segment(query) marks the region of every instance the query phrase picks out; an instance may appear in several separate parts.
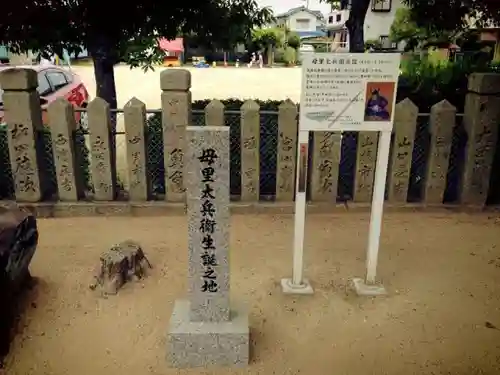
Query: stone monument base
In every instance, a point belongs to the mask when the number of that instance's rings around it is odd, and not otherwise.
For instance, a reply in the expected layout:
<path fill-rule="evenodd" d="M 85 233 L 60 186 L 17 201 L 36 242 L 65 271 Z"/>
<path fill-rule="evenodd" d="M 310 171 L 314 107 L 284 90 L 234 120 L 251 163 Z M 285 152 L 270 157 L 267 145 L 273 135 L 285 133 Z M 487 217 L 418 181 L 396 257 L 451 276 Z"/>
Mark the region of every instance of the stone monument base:
<path fill-rule="evenodd" d="M 232 366 L 237 367 L 246 367 L 249 362 L 249 324 L 248 315 L 242 308 L 231 312 L 231 320 L 224 322 L 193 322 L 189 321 L 190 302 L 186 300 L 177 300 L 170 321 L 168 336 L 168 350 L 167 357 L 172 367 L 177 368 L 183 368 L 217 366 L 226 367 Z"/>

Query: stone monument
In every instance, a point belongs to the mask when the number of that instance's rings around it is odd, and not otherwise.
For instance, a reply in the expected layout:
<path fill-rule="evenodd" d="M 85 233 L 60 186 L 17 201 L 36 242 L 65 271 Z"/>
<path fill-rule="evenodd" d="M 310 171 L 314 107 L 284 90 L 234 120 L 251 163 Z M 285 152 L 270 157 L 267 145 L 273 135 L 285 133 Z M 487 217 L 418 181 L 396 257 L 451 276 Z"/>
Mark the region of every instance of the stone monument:
<path fill-rule="evenodd" d="M 172 366 L 178 368 L 214 366 L 247 366 L 249 361 L 249 331 L 248 316 L 244 311 L 231 309 L 229 300 L 230 284 L 229 259 L 229 161 L 229 127 L 203 126 L 205 127 L 188 127 L 186 135 L 185 180 L 188 218 L 189 296 L 188 300 L 178 300 L 175 304 L 169 325 L 167 356 Z"/>

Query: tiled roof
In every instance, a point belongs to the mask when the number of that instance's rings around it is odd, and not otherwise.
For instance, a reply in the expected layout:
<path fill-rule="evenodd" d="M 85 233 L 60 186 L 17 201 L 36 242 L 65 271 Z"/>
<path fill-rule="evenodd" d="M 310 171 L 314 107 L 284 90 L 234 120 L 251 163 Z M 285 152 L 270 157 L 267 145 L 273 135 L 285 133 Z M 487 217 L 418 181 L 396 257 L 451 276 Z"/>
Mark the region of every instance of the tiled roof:
<path fill-rule="evenodd" d="M 315 16 L 319 19 L 324 19 L 324 18 L 323 14 L 319 11 L 315 10 L 311 10 L 305 7 L 306 6 L 302 6 L 300 7 L 292 8 L 290 9 L 286 12 L 276 16 L 278 18 L 286 18 L 296 13 L 301 11 L 305 11 L 310 13 Z"/>

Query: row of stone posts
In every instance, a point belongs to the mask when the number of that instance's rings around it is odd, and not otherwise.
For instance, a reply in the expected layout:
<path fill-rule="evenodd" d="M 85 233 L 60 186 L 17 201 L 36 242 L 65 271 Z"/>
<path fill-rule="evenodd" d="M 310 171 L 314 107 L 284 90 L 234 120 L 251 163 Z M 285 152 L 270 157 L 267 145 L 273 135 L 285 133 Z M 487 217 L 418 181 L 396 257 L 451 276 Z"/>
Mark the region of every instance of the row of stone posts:
<path fill-rule="evenodd" d="M 37 90 L 37 77 L 35 71 L 22 69 L 8 69 L 0 74 L 6 120 L 9 131 L 9 152 L 17 201 L 37 202 L 45 198 L 47 177 L 44 173 L 44 159 L 35 133 L 42 128 L 42 115 Z M 497 143 L 500 114 L 500 99 L 495 88 L 500 87 L 500 74 L 474 74 L 470 77 L 463 124 L 468 136 L 465 161 L 460 184 L 460 202 L 469 205 L 484 205 L 488 194 L 492 165 Z M 184 163 L 186 127 L 191 124 L 191 76 L 188 70 L 165 70 L 161 75 L 162 129 L 163 128 L 166 201 L 185 202 Z M 82 167 L 77 164 L 73 139 L 76 123 L 72 106 L 61 98 L 48 106 L 48 121 L 52 139 L 59 201 L 78 201 L 83 195 Z M 456 109 L 446 100 L 432 106 L 430 117 L 430 147 L 423 179 L 423 204 L 442 204 L 446 187 L 454 130 L 457 120 Z M 89 136 L 92 184 L 94 189 L 93 199 L 97 201 L 113 201 L 116 197 L 116 154 L 113 147 L 109 104 L 96 97 L 88 106 Z M 403 204 L 407 202 L 418 114 L 418 109 L 410 100 L 406 99 L 397 104 L 395 113 L 394 138 L 388 177 L 388 198 L 390 202 Z M 151 198 L 150 172 L 147 167 L 146 106 L 134 97 L 124 107 L 126 148 L 117 152 L 126 153 L 129 200 L 145 201 Z M 313 136 L 309 196 L 313 202 L 335 202 L 338 185 L 340 154 L 342 138 L 339 132 L 315 132 Z M 241 108 L 240 148 L 241 152 L 241 200 L 245 202 L 258 202 L 260 195 L 261 140 L 260 136 L 261 116 L 258 103 L 248 100 Z M 276 201 L 289 202 L 294 199 L 298 123 L 296 105 L 286 100 L 279 108 L 277 140 Z M 374 180 L 378 135 L 372 132 L 362 132 L 358 134 L 353 196 L 355 202 L 370 203 Z M 225 126 L 224 105 L 215 99 L 205 108 L 205 126 Z"/>

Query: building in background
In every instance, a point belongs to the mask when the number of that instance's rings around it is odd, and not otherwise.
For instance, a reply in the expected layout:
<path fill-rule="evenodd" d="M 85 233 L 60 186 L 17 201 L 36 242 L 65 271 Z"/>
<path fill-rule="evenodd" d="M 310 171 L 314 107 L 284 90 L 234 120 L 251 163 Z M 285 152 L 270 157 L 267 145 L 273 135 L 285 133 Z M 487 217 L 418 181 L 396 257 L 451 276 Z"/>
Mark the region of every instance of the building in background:
<path fill-rule="evenodd" d="M 478 38 L 483 44 L 492 48 L 492 57 L 495 62 L 500 62 L 500 25 L 496 24 L 493 22 L 487 22 L 481 25 L 477 25 L 477 20 L 473 17 L 469 17 L 466 22 L 467 22 L 469 27 L 473 30 L 477 30 L 478 34 Z"/>
<path fill-rule="evenodd" d="M 371 0 L 370 8 L 368 9 L 364 25 L 364 37 L 365 41 L 370 40 L 376 40 L 380 41 L 383 49 L 397 49 L 398 47 L 397 43 L 392 43 L 389 38 L 391 26 L 395 18 L 397 9 L 404 7 L 402 0 Z"/>
<path fill-rule="evenodd" d="M 383 49 L 387 50 L 399 48 L 397 44 L 391 42 L 389 38 L 390 28 L 395 18 L 397 9 L 404 7 L 402 0 L 372 0 L 366 15 L 364 25 L 364 41 L 380 41 Z M 347 31 L 345 27 L 345 23 L 349 16 L 349 9 L 340 9 L 340 5 L 332 6 L 331 12 L 327 15 L 326 24 L 326 29 L 329 37 L 334 40 L 334 46 L 338 44 L 344 47 L 348 42 L 348 38 Z"/>
<path fill-rule="evenodd" d="M 327 36 L 332 41 L 330 49 L 331 52 L 339 52 L 348 51 L 349 47 L 348 42 L 348 32 L 345 24 L 349 16 L 349 10 L 345 9 L 340 9 L 340 7 L 332 7 L 331 12 L 327 15 L 326 24 Z"/>
<path fill-rule="evenodd" d="M 282 14 L 276 16 L 276 21 L 272 26 L 287 29 L 298 34 L 302 38 L 321 37 L 326 36 L 325 27 L 325 19 L 323 15 L 320 11 L 314 11 L 303 6 L 301 7 L 293 8 Z"/>

